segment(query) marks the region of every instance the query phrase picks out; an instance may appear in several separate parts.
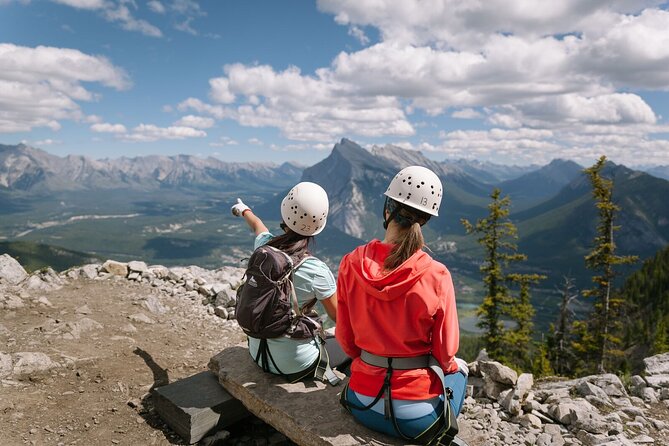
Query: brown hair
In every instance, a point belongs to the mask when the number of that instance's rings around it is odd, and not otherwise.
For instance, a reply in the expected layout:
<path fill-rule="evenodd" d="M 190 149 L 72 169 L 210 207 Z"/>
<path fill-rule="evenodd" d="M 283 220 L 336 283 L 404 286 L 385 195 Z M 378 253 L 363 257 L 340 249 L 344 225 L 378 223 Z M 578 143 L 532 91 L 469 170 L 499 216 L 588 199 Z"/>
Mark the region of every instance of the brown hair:
<path fill-rule="evenodd" d="M 274 237 L 266 244 L 268 245 L 281 250 L 290 256 L 294 261 L 300 259 L 305 255 L 309 255 L 310 253 L 309 248 L 313 239 L 313 236 L 303 236 L 289 229 L 288 229 L 286 233 Z"/>
<path fill-rule="evenodd" d="M 389 270 L 397 268 L 415 253 L 424 247 L 424 240 L 421 227 L 429 219 L 429 215 L 417 210 L 413 210 L 401 205 L 394 200 L 388 199 L 385 207 L 393 216 L 392 220 L 396 222 L 400 227 L 400 236 L 390 253 L 384 262 L 384 269 Z M 399 210 L 393 210 L 399 205 Z"/>

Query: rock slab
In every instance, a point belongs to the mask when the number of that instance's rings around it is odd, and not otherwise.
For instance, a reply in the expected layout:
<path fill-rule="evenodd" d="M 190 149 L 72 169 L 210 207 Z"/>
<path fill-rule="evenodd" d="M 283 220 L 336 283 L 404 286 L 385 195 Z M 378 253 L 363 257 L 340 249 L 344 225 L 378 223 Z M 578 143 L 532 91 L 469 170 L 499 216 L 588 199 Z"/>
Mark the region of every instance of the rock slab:
<path fill-rule="evenodd" d="M 241 345 L 226 349 L 211 359 L 209 365 L 210 370 L 216 374 L 221 385 L 234 397 L 240 400 L 249 411 L 269 424 L 296 443 L 305 446 L 351 446 L 372 444 L 377 446 L 406 444 L 404 441 L 380 434 L 367 429 L 354 421 L 353 417 L 340 406 L 338 393 L 343 390 L 345 382 L 335 386 L 308 379 L 292 384 L 286 382 L 283 378 L 264 373 L 251 359 L 247 347 Z"/>
<path fill-rule="evenodd" d="M 247 416 L 248 412 L 240 402 L 234 398 L 219 385 L 216 375 L 210 372 L 205 371 L 154 390 L 153 399 L 155 410 L 168 425 L 185 441 L 189 444 L 197 443 L 211 431 L 226 427 Z"/>
<path fill-rule="evenodd" d="M 4 279 L 8 283 L 15 285 L 19 283 L 28 277 L 28 275 L 24 268 L 20 264 L 20 263 L 13 258 L 7 254 L 2 254 L 0 257 L 0 279 Z"/>

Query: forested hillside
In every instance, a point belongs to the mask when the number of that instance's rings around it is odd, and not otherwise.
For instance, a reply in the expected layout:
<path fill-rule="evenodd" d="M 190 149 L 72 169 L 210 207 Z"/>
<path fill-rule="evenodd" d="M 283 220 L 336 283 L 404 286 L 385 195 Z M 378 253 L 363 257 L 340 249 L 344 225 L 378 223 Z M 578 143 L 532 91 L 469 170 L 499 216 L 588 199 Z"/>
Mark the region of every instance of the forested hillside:
<path fill-rule="evenodd" d="M 626 325 L 625 339 L 628 346 L 640 351 L 641 356 L 647 352 L 664 352 L 669 351 L 669 245 L 652 258 L 646 261 L 640 269 L 628 277 L 620 291 L 620 295 L 629 305 L 631 310 L 629 313 L 630 323 Z"/>

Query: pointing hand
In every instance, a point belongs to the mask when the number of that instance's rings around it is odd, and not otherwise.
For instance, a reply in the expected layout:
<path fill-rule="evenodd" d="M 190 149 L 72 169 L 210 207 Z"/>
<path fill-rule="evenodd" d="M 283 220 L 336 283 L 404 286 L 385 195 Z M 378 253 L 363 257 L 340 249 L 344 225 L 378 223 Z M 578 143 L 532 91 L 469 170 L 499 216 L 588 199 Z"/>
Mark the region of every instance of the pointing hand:
<path fill-rule="evenodd" d="M 231 207 L 231 211 L 234 216 L 242 216 L 245 210 L 250 210 L 250 207 L 243 203 L 241 199 L 237 197 L 237 203 Z"/>

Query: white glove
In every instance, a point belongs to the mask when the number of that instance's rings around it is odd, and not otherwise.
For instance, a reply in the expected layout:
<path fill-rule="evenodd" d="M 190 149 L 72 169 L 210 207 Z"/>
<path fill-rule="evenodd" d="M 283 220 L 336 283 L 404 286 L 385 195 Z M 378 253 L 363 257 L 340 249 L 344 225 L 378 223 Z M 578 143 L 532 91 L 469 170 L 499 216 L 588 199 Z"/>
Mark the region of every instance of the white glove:
<path fill-rule="evenodd" d="M 237 203 L 231 207 L 231 211 L 234 216 L 242 216 L 244 211 L 248 210 L 251 208 L 250 207 L 243 203 L 241 199 L 237 197 Z"/>
<path fill-rule="evenodd" d="M 468 376 L 469 372 L 468 366 L 466 362 L 463 359 L 455 357 L 454 359 L 455 361 L 458 365 L 459 371 L 463 373 L 466 376 Z"/>

